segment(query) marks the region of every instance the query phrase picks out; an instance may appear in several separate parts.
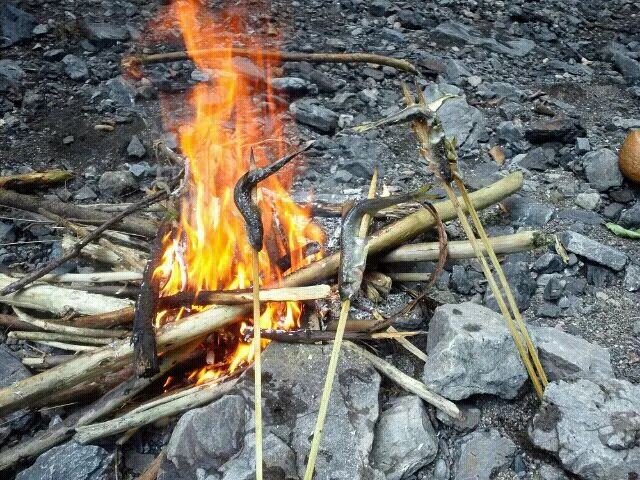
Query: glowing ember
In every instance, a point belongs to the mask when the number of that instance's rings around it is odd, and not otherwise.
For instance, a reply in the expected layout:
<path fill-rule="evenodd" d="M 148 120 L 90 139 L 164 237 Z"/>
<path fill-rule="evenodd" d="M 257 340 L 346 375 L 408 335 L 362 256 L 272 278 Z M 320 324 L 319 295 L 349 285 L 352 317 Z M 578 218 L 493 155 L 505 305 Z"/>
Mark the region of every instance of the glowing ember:
<path fill-rule="evenodd" d="M 166 237 L 163 263 L 156 272 L 166 283 L 161 292 L 163 296 L 185 291 L 249 288 L 251 275 L 251 249 L 247 240 L 242 219 L 234 204 L 232 196 L 234 186 L 239 177 L 249 169 L 250 149 L 254 150 L 257 166 L 263 166 L 274 161 L 291 148 L 284 141 L 280 118 L 284 107 L 283 102 L 272 95 L 269 80 L 272 66 L 266 62 L 255 62 L 257 67 L 245 59 L 228 57 L 193 58 L 197 68 L 210 74 L 211 81 L 194 86 L 191 97 L 195 112 L 192 123 L 181 127 L 179 132 L 181 149 L 190 162 L 188 189 L 182 201 L 178 227 Z M 271 177 L 260 185 L 258 196 L 265 228 L 265 247 L 259 257 L 261 281 L 264 286 L 276 286 L 283 273 L 278 268 L 276 261 L 290 254 L 293 269 L 316 258 L 302 259 L 303 247 L 311 241 L 322 242 L 323 236 L 320 228 L 310 222 L 310 212 L 292 202 L 287 192 L 291 179 L 289 165 L 279 177 Z M 190 1 L 172 5 L 181 28 L 188 51 L 233 46 L 228 26 L 219 25 Z M 299 320 L 301 309 L 295 302 L 284 304 L 268 304 L 261 316 L 261 328 L 293 328 Z M 252 345 L 240 343 L 232 357 L 211 360 L 217 365 L 194 372 L 193 379 L 202 382 L 233 370 L 253 357 Z M 251 33 L 251 43 L 242 46 L 259 49 L 260 41 L 256 33 Z M 161 312 L 155 321 L 158 325 L 177 315 Z M 235 341 L 242 335 L 236 330 Z"/>

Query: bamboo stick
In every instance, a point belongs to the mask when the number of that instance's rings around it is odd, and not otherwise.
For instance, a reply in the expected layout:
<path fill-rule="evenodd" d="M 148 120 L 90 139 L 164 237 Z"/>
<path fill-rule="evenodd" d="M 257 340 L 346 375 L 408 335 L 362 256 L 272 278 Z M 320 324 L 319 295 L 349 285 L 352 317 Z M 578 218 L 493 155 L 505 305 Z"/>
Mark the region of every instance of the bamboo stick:
<path fill-rule="evenodd" d="M 87 379 L 95 377 L 98 369 L 102 372 L 118 368 L 131 361 L 132 348 L 127 341 L 120 341 L 112 345 L 84 355 L 59 366 L 15 383 L 0 390 L 0 416 L 27 406 L 36 398 L 67 388 Z M 196 338 L 236 321 L 238 316 L 247 313 L 247 306 L 218 306 L 193 315 L 181 321 L 168 324 L 159 329 L 157 337 L 159 351 L 174 349 Z M 369 253 L 379 253 L 410 240 L 420 233 L 435 225 L 435 220 L 427 210 L 423 209 L 373 234 L 369 241 Z M 283 286 L 299 286 L 313 284 L 333 276 L 338 272 L 339 253 L 334 253 L 286 277 L 283 282 Z M 522 173 L 516 172 L 485 188 L 472 193 L 470 196 L 476 207 L 482 209 L 494 204 L 518 190 L 522 183 Z M 450 201 L 445 201 L 434 205 L 443 221 L 451 220 L 455 215 L 455 211 Z"/>
<path fill-rule="evenodd" d="M 418 396 L 428 403 L 434 406 L 453 418 L 462 419 L 462 414 L 455 404 L 449 400 L 437 394 L 430 391 L 425 384 L 411 377 L 384 360 L 378 357 L 366 350 L 351 342 L 347 341 L 344 346 L 358 354 L 363 358 L 370 362 L 376 369 L 403 388 L 412 393 Z"/>
<path fill-rule="evenodd" d="M 554 239 L 538 231 L 527 231 L 514 234 L 488 238 L 496 253 L 501 255 L 526 251 L 547 245 Z M 429 242 L 404 245 L 381 257 L 379 261 L 385 263 L 415 262 L 422 261 L 433 261 L 439 258 L 439 242 Z M 463 241 L 448 241 L 448 259 L 465 259 L 476 258 L 472 245 L 467 239 Z M 486 252 L 483 245 L 481 251 Z"/>
<path fill-rule="evenodd" d="M 416 75 L 420 75 L 417 69 L 408 61 L 381 55 L 366 53 L 306 53 L 240 48 L 217 48 L 213 49 L 194 50 L 187 52 L 183 51 L 125 57 L 122 61 L 124 68 L 137 68 L 142 65 L 193 59 L 201 59 L 208 60 L 216 58 L 226 58 L 230 55 L 244 57 L 262 61 L 269 60 L 287 62 L 334 63 L 368 63 L 389 66 Z"/>

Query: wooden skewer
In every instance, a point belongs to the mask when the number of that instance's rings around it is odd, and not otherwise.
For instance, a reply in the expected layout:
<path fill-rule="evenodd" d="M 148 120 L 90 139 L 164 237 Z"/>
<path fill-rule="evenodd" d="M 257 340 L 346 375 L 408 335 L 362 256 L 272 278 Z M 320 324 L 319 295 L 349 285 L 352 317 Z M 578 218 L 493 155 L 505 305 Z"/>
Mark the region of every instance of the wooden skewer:
<path fill-rule="evenodd" d="M 312 480 L 325 422 L 328 405 L 336 371 L 341 347 L 345 330 L 346 323 L 351 303 L 349 298 L 342 300 L 341 309 L 329 363 L 328 370 L 320 403 L 318 416 L 315 428 L 304 479 L 305 480 Z M 360 238 L 365 238 L 369 227 L 369 223 L 371 219 L 369 215 L 364 215 L 361 222 L 360 229 L 358 234 Z M 377 167 L 373 174 L 368 194 L 368 198 L 373 198 L 375 195 L 378 173 Z"/>

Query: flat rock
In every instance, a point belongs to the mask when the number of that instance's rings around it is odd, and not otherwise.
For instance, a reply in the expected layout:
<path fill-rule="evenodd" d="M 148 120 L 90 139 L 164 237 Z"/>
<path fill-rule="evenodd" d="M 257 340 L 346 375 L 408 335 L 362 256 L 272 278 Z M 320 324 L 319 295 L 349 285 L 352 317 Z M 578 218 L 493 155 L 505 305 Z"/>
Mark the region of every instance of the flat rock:
<path fill-rule="evenodd" d="M 590 343 L 583 339 L 554 328 L 542 326 L 528 326 L 529 332 L 533 342 L 537 349 L 540 360 L 547 376 L 550 381 L 572 378 L 605 378 L 614 376 L 608 349 L 595 344 Z"/>
<path fill-rule="evenodd" d="M 577 137 L 585 137 L 586 131 L 582 125 L 576 120 L 572 118 L 561 117 L 535 123 L 525 130 L 524 134 L 526 139 L 533 144 L 540 144 L 550 142 L 558 142 L 568 144 L 574 144 Z"/>
<path fill-rule="evenodd" d="M 0 75 L 6 78 L 11 81 L 18 82 L 24 77 L 25 73 L 20 66 L 18 62 L 8 59 L 0 59 Z"/>
<path fill-rule="evenodd" d="M 512 464 L 516 451 L 516 445 L 511 439 L 501 434 L 497 429 L 492 428 L 485 430 L 472 432 L 461 439 L 460 454 L 455 462 L 454 480 L 490 480 L 495 478 L 500 471 L 506 469 Z"/>
<path fill-rule="evenodd" d="M 504 204 L 511 216 L 512 221 L 517 226 L 531 226 L 540 227 L 546 225 L 552 218 L 554 214 L 554 208 L 548 205 L 534 201 L 519 195 L 513 195 L 504 200 Z"/>
<path fill-rule="evenodd" d="M 7 47 L 32 37 L 32 31 L 37 23 L 34 16 L 6 2 L 0 5 L 0 46 Z"/>
<path fill-rule="evenodd" d="M 566 231 L 562 236 L 562 242 L 567 251 L 571 252 L 584 257 L 589 260 L 617 271 L 622 270 L 627 262 L 628 258 L 626 254 L 617 249 L 603 244 L 578 233 L 571 231 Z"/>
<path fill-rule="evenodd" d="M 90 445 L 83 445 L 70 441 L 64 444 L 52 448 L 38 457 L 32 466 L 17 474 L 16 480 L 103 480 L 108 477 L 108 472 L 112 470 L 112 456 L 104 449 L 98 446 Z"/>
<path fill-rule="evenodd" d="M 381 414 L 375 430 L 375 438 L 371 455 L 374 465 L 385 474 L 387 480 L 398 480 L 408 477 L 434 460 L 438 451 L 438 439 L 430 421 L 423 401 L 418 396 L 404 396 L 393 400 L 388 404 Z"/>
<path fill-rule="evenodd" d="M 625 210 L 621 213 L 618 223 L 622 226 L 626 228 L 632 229 L 636 229 L 640 228 L 640 201 L 637 201 L 632 207 Z"/>
<path fill-rule="evenodd" d="M 85 22 L 80 22 L 80 31 L 95 45 L 99 47 L 107 47 L 115 44 L 119 42 L 127 41 L 130 37 L 129 31 L 126 28 L 108 23 Z"/>
<path fill-rule="evenodd" d="M 597 150 L 586 153 L 583 158 L 583 165 L 586 177 L 592 187 L 599 191 L 605 191 L 613 187 L 618 187 L 622 185 L 623 181 L 623 177 L 618 165 L 618 157 L 615 152 L 607 148 Z"/>
<path fill-rule="evenodd" d="M 514 343 L 501 315 L 485 307 L 469 302 L 459 304 L 445 304 L 436 309 L 429 325 L 427 349 L 428 358 L 425 364 L 422 378 L 429 388 L 452 400 L 461 400 L 475 394 L 493 394 L 510 400 L 515 397 L 527 379 L 527 374 Z"/>
<path fill-rule="evenodd" d="M 303 99 L 292 103 L 290 106 L 290 111 L 298 122 L 309 126 L 322 132 L 329 133 L 334 131 L 338 125 L 338 115 L 334 112 L 318 104 L 313 100 L 307 99 Z"/>
<path fill-rule="evenodd" d="M 303 478 L 328 363 L 331 346 L 277 344 L 273 343 L 263 352 L 263 410 L 266 468 L 280 473 L 273 478 Z M 254 478 L 253 378 L 246 374 L 230 394 L 206 407 L 190 411 L 181 418 L 169 442 L 167 461 L 162 466 L 161 479 L 194 479 L 197 470 L 224 480 L 237 480 Z M 369 458 L 374 438 L 374 426 L 378 418 L 379 374 L 355 354 L 345 350 L 341 352 L 337 375 L 330 399 L 328 415 L 317 461 L 316 471 L 318 478 L 330 478 L 338 480 L 366 480 L 380 478 L 381 473 L 369 466 Z"/>
<path fill-rule="evenodd" d="M 640 432 L 640 387 L 625 380 L 609 378 L 595 381 L 584 379 L 552 382 L 547 385 L 541 407 L 534 417 L 528 433 L 534 445 L 555 455 L 565 469 L 587 480 L 626 480 L 639 477 L 640 471 L 640 447 L 636 441 Z"/>

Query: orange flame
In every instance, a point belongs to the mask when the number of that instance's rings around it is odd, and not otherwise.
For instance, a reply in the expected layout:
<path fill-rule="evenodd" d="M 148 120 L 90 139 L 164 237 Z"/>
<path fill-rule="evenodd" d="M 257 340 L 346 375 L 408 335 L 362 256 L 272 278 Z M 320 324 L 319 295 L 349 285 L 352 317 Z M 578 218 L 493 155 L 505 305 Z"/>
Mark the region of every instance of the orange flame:
<path fill-rule="evenodd" d="M 249 288 L 251 276 L 252 252 L 246 236 L 243 220 L 233 201 L 233 188 L 239 177 L 249 169 L 249 156 L 252 149 L 258 166 L 269 164 L 291 149 L 285 145 L 281 118 L 285 107 L 281 99 L 276 98 L 270 88 L 272 65 L 265 61 L 250 62 L 246 59 L 232 58 L 230 53 L 209 58 L 198 55 L 193 59 L 198 69 L 209 73 L 210 81 L 196 84 L 190 97 L 195 110 L 193 122 L 179 129 L 181 150 L 190 162 L 187 191 L 182 200 L 179 227 L 165 237 L 165 249 L 162 264 L 155 273 L 167 281 L 161 292 L 163 296 L 185 291 Z M 269 178 L 259 185 L 258 198 L 265 228 L 265 248 L 259 255 L 261 282 L 264 286 L 276 286 L 283 275 L 274 261 L 289 254 L 291 267 L 296 268 L 312 260 L 303 258 L 304 246 L 313 240 L 322 243 L 323 235 L 319 227 L 310 222 L 310 211 L 292 202 L 287 192 L 292 180 L 291 176 L 278 175 Z M 176 17 L 179 21 L 188 52 L 202 49 L 232 47 L 232 39 L 224 25 L 219 25 L 192 1 L 174 3 Z M 261 328 L 293 328 L 299 320 L 301 309 L 294 301 L 283 304 L 268 304 L 261 316 Z M 250 344 L 240 343 L 232 359 L 224 359 L 230 371 L 253 358 L 254 353 Z M 206 368 L 194 375 L 200 382 L 215 378 L 225 372 L 217 369 Z M 244 46 L 258 50 L 262 47 L 254 32 Z M 156 320 L 158 325 L 167 315 L 163 311 Z M 292 171 L 290 166 L 282 172 Z"/>

